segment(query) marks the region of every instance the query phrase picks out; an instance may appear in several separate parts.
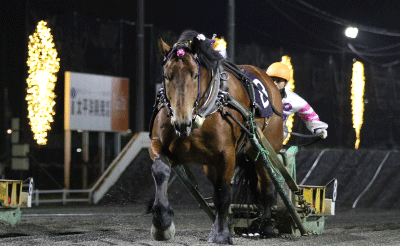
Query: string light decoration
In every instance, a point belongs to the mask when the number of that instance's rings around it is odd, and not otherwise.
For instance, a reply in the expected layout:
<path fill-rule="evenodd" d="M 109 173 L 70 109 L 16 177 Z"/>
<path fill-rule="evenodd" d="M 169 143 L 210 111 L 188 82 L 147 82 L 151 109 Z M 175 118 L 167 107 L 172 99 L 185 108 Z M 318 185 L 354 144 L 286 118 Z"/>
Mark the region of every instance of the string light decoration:
<path fill-rule="evenodd" d="M 360 130 L 363 123 L 364 103 L 364 98 L 363 100 L 364 94 L 365 83 L 364 70 L 364 64 L 358 61 L 353 64 L 352 82 L 351 89 L 351 94 L 353 122 L 353 128 L 355 129 L 356 135 L 355 149 L 359 149 L 360 139 Z"/>
<path fill-rule="evenodd" d="M 53 41 L 53 37 L 45 21 L 41 21 L 38 23 L 34 34 L 29 36 L 28 51 L 28 57 L 27 64 L 29 68 L 27 82 L 27 94 L 26 99 L 28 106 L 28 113 L 29 123 L 35 139 L 39 145 L 47 145 L 47 133 L 51 128 L 49 123 L 53 122 L 55 99 L 56 96 L 54 92 L 55 84 L 57 80 L 56 74 L 60 68 L 58 55 Z"/>
<path fill-rule="evenodd" d="M 286 88 L 292 91 L 294 91 L 295 88 L 293 76 L 293 68 L 291 62 L 291 57 L 287 56 L 283 56 L 281 62 L 288 66 L 290 70 L 290 81 L 289 79 L 287 86 L 286 84 Z M 286 122 L 286 126 L 287 126 L 289 132 L 291 132 L 292 131 L 294 119 L 293 114 L 289 116 Z M 289 140 L 291 135 L 289 133 L 286 139 L 283 143 L 284 144 L 286 144 Z"/>

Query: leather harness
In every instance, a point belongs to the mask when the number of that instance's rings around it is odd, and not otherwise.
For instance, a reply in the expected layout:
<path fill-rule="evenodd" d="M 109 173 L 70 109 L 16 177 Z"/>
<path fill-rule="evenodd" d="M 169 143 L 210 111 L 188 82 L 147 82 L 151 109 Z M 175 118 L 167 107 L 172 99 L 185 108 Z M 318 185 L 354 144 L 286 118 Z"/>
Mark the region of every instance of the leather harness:
<path fill-rule="evenodd" d="M 240 113 L 247 123 L 249 122 L 255 114 L 255 109 L 257 105 L 255 101 L 254 83 L 247 77 L 237 65 L 224 59 L 222 59 L 217 62 L 216 69 L 212 71 L 213 75 L 210 84 L 206 90 L 207 96 L 206 102 L 198 109 L 196 110 L 200 97 L 200 89 L 198 89 L 198 95 L 194 107 L 195 115 L 194 113 L 193 121 L 195 122 L 194 127 L 200 127 L 205 118 L 220 109 L 228 116 L 232 118 L 248 135 L 252 135 L 251 130 L 245 126 L 231 114 L 227 111 L 223 109 L 224 105 L 234 109 Z M 250 111 L 228 93 L 229 89 L 226 84 L 229 75 L 224 71 L 227 70 L 243 81 L 247 85 L 250 99 Z M 168 99 L 166 96 L 164 81 L 163 85 L 160 89 L 157 94 L 155 103 L 153 107 L 153 113 L 150 122 L 150 139 L 151 137 L 151 131 L 153 127 L 155 117 L 161 108 L 165 107 L 168 112 L 168 117 L 172 116 L 173 112 Z M 168 61 L 172 53 L 181 46 L 175 44 L 164 60 L 163 65 Z M 195 58 L 191 53 L 192 58 L 195 60 L 198 67 L 199 75 L 199 88 L 200 86 L 200 72 L 199 63 L 196 56 Z M 283 115 L 270 103 L 274 113 L 282 117 Z M 196 125 L 197 120 L 199 119 L 200 125 Z"/>

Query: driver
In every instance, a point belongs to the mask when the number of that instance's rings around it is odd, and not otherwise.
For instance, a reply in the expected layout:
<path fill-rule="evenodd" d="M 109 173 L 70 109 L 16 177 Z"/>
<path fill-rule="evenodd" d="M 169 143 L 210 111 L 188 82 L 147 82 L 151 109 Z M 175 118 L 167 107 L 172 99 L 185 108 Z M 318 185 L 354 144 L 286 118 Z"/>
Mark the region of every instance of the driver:
<path fill-rule="evenodd" d="M 285 90 L 285 86 L 286 86 L 291 77 L 290 70 L 288 66 L 283 63 L 279 62 L 275 62 L 269 66 L 266 72 L 273 80 L 279 89 L 282 97 L 283 108 L 284 132 L 284 141 L 288 134 L 288 129 L 286 125 L 287 118 L 292 114 L 297 113 L 305 123 L 307 128 L 314 134 L 319 136 L 324 139 L 327 137 L 327 131 L 328 125 L 320 120 L 318 115 L 308 103 L 296 93 L 290 90 Z"/>

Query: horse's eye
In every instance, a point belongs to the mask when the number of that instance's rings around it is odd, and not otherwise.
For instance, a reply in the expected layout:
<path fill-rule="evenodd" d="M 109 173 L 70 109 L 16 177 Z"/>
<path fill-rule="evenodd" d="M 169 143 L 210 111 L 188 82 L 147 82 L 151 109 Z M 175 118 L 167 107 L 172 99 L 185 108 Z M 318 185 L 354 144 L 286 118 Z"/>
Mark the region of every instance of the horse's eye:
<path fill-rule="evenodd" d="M 195 80 L 198 79 L 198 75 L 199 77 L 198 73 L 195 73 L 193 77 Z"/>
<path fill-rule="evenodd" d="M 171 77 L 171 76 L 164 74 L 164 78 L 166 81 L 170 81 Z"/>

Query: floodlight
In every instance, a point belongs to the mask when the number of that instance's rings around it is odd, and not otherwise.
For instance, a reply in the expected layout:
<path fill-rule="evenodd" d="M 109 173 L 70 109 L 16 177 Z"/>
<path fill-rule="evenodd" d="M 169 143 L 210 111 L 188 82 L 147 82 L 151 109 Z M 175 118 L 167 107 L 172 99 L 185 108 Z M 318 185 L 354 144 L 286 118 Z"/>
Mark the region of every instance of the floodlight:
<path fill-rule="evenodd" d="M 354 38 L 353 39 L 357 37 L 358 32 L 358 28 L 354 27 L 347 27 L 345 31 L 345 35 L 350 38 Z"/>

